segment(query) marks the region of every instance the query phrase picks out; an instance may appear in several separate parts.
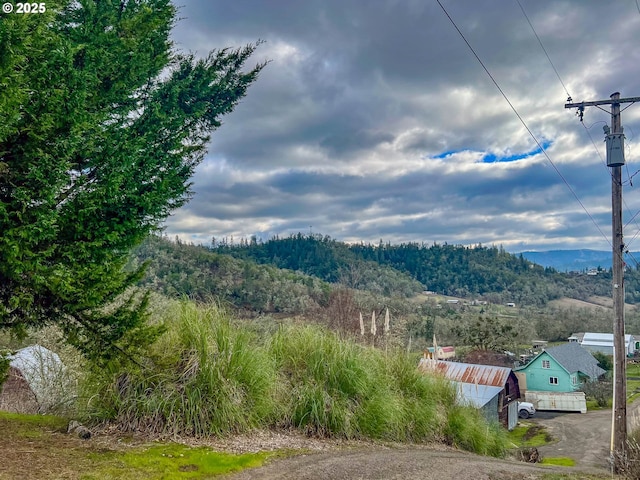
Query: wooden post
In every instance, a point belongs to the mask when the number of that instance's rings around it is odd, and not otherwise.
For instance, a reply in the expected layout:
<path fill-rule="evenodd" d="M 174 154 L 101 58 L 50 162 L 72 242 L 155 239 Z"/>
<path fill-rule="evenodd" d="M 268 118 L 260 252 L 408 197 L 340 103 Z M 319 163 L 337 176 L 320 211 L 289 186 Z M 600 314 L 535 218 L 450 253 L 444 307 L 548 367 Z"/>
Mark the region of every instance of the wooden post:
<path fill-rule="evenodd" d="M 610 132 L 606 126 L 605 131 L 607 138 L 607 165 L 611 168 L 612 188 L 612 253 L 613 279 L 612 283 L 614 355 L 614 373 L 611 445 L 611 455 L 615 472 L 619 474 L 627 459 L 627 420 L 626 397 L 626 359 L 624 313 L 624 251 L 622 215 L 622 189 L 621 170 L 624 163 L 624 151 L 622 139 L 623 130 L 621 124 L 620 107 L 621 103 L 633 103 L 640 102 L 640 97 L 620 98 L 620 93 L 616 92 L 611 95 L 609 100 L 603 100 L 565 104 L 565 108 L 577 108 L 579 117 L 582 122 L 585 106 L 611 105 L 611 125 Z M 620 149 L 619 156 L 612 159 L 613 147 Z"/>
<path fill-rule="evenodd" d="M 621 175 L 622 165 L 611 166 L 612 190 L 612 254 L 613 276 L 613 307 L 614 371 L 614 384 L 613 431 L 614 443 L 613 447 L 614 461 L 614 469 L 618 472 L 621 466 L 621 462 L 626 461 L 627 441 L 626 388 L 626 361 L 624 311 L 624 253 L 622 211 L 622 184 Z M 611 103 L 611 134 L 622 134 L 619 103 Z M 617 100 L 621 97 L 617 92 L 610 96 L 612 100 Z"/>

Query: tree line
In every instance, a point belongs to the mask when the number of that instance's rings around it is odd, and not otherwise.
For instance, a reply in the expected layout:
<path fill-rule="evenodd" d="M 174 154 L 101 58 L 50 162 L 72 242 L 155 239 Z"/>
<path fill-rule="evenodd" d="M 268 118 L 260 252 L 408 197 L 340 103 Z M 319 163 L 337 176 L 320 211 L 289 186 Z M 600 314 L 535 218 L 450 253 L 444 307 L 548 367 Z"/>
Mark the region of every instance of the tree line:
<path fill-rule="evenodd" d="M 610 295 L 610 287 L 606 271 L 598 277 L 573 275 L 542 267 L 527 260 L 521 255 L 514 255 L 497 246 L 467 246 L 446 244 L 404 243 L 393 245 L 381 241 L 377 244 L 365 243 L 347 244 L 325 236 L 298 233 L 284 238 L 277 237 L 264 241 L 252 237 L 249 241 L 243 239 L 238 243 L 224 239 L 213 239 L 211 247 L 214 251 L 235 257 L 303 272 L 333 283 L 341 281 L 351 287 L 365 290 L 379 284 L 386 294 L 401 291 L 405 294 L 415 292 L 418 288 L 432 291 L 445 295 L 467 298 L 480 297 L 495 303 L 515 302 L 521 304 L 542 306 L 551 300 L 566 296 L 581 299 L 594 295 Z M 638 296 L 634 289 L 630 294 L 634 300 Z M 419 283 L 408 283 L 409 279 Z"/>

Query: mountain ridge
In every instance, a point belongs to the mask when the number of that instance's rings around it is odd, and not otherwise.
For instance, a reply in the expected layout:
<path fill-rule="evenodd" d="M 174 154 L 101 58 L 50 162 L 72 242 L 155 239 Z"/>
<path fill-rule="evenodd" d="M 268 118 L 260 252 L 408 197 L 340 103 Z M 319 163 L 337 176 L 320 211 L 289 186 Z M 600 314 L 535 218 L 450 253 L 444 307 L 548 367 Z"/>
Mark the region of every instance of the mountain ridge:
<path fill-rule="evenodd" d="M 598 269 L 609 270 L 612 266 L 612 252 L 589 249 L 570 249 L 566 250 L 530 251 L 519 252 L 514 255 L 521 255 L 528 260 L 539 265 L 552 268 L 560 272 L 585 272 L 594 269 Z M 625 254 L 625 261 L 632 266 L 636 263 L 634 258 L 640 258 L 640 253 L 636 252 L 632 252 L 629 254 Z"/>

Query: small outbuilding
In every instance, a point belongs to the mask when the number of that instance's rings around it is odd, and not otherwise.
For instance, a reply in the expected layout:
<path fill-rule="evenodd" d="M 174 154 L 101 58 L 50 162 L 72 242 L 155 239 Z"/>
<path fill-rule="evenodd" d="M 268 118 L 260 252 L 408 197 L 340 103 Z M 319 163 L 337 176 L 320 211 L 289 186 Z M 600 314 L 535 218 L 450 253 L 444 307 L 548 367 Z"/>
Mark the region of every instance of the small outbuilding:
<path fill-rule="evenodd" d="M 455 347 L 451 346 L 445 346 L 443 347 L 437 346 L 435 347 L 429 347 L 424 351 L 425 357 L 434 358 L 441 360 L 446 360 L 454 358 L 456 357 Z"/>
<path fill-rule="evenodd" d="M 518 420 L 518 414 L 517 401 L 520 396 L 518 380 L 512 369 L 505 367 L 469 364 L 456 362 L 433 360 L 424 357 L 420 362 L 419 369 L 425 373 L 430 372 L 440 374 L 455 383 L 459 401 L 478 408 L 488 420 L 498 422 L 510 430 L 516 427 Z"/>

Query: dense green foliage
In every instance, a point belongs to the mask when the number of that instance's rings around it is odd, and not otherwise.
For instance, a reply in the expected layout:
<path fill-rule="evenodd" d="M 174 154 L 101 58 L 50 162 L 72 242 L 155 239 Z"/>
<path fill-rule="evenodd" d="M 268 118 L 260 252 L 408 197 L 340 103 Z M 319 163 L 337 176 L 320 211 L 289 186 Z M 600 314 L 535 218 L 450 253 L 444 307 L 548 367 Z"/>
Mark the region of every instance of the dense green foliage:
<path fill-rule="evenodd" d="M 309 321 L 322 323 L 334 330 L 349 334 L 370 345 L 375 342 L 369 333 L 371 312 L 375 310 L 380 331 L 384 313 L 388 307 L 391 315 L 390 345 L 421 350 L 432 344 L 433 333 L 442 344 L 483 346 L 472 327 L 480 317 L 500 320 L 500 327 L 510 327 L 507 335 L 496 336 L 490 325 L 487 330 L 484 343 L 490 348 L 527 354 L 519 349 L 533 340 L 564 341 L 574 332 L 589 331 L 611 332 L 611 312 L 605 308 L 583 307 L 564 301 L 549 305 L 517 304 L 516 308 L 506 307 L 500 300 L 493 304 L 491 295 L 487 295 L 488 304 L 465 302 L 449 306 L 444 297 L 436 295 L 419 295 L 409 299 L 393 290 L 393 282 L 389 283 L 390 296 L 349 288 L 343 284 L 330 284 L 306 274 L 255 263 L 251 258 L 238 258 L 220 253 L 231 246 L 214 249 L 172 241 L 153 235 L 137 249 L 131 259 L 131 269 L 144 262 L 149 262 L 148 274 L 141 284 L 174 298 L 186 295 L 195 299 L 207 301 L 213 298 L 234 309 L 242 316 L 259 317 L 264 328 L 271 328 L 269 314 L 303 315 Z M 606 273 L 596 276 L 550 273 L 549 289 L 559 281 L 558 290 L 569 297 L 587 299 L 595 294 L 606 295 L 610 276 Z M 629 308 L 626 315 L 627 332 L 640 332 L 640 310 Z M 367 334 L 360 336 L 359 313 L 364 313 Z M 375 276 L 372 280 L 385 283 L 387 276 Z M 326 240 L 328 244 L 334 243 L 345 249 L 345 244 Z M 513 286 L 509 294 L 520 295 Z M 542 284 L 548 280 L 545 276 L 538 280 Z M 627 272 L 632 279 L 636 270 Z M 249 248 L 244 243 L 240 250 Z M 377 344 L 384 340 L 378 337 Z"/>
<path fill-rule="evenodd" d="M 516 332 L 512 321 L 499 320 L 498 318 L 486 316 L 479 316 L 476 320 L 470 323 L 466 323 L 456 326 L 457 336 L 461 339 L 463 344 L 475 348 L 500 352 L 511 348 L 515 344 Z"/>
<path fill-rule="evenodd" d="M 373 259 L 365 259 L 346 244 L 320 235 L 305 236 L 298 234 L 287 238 L 276 238 L 263 243 L 253 239 L 249 242 L 242 241 L 237 244 L 229 243 L 225 240 L 218 242 L 214 240 L 212 247 L 216 252 L 254 261 L 263 264 L 270 264 L 280 268 L 303 272 L 331 283 L 340 283 L 348 287 L 387 296 L 393 295 L 412 296 L 422 290 L 422 285 L 409 274 L 398 270 L 388 265 L 384 265 Z"/>
<path fill-rule="evenodd" d="M 274 396 L 276 369 L 265 348 L 256 345 L 249 331 L 231 327 L 229 319 L 212 304 L 199 310 L 194 304 L 185 302 L 170 309 L 167 320 L 169 329 L 149 350 L 147 363 L 123 368 L 120 364 L 110 365 L 111 369 L 96 371 L 93 385 L 90 380 L 85 398 L 92 399 L 87 414 L 101 419 L 116 420 L 124 429 L 174 433 L 199 436 L 243 432 L 270 422 L 277 407 Z"/>
<path fill-rule="evenodd" d="M 592 355 L 598 362 L 598 366 L 608 372 L 612 372 L 614 367 L 613 359 L 613 355 L 608 355 L 602 352 L 596 352 L 598 351 L 592 353 Z"/>
<path fill-rule="evenodd" d="M 610 295 L 610 287 L 604 275 L 596 277 L 562 274 L 550 269 L 545 269 L 528 261 L 521 256 L 515 256 L 497 247 L 447 245 L 430 245 L 411 243 L 395 245 L 381 243 L 374 245 L 361 243 L 350 245 L 323 236 L 298 234 L 285 238 L 276 238 L 263 242 L 253 239 L 249 242 L 231 243 L 225 240 L 214 242 L 213 247 L 217 253 L 226 253 L 240 258 L 251 259 L 257 262 L 300 271 L 333 282 L 340 281 L 353 288 L 369 290 L 387 295 L 402 292 L 411 293 L 417 290 L 403 288 L 398 285 L 406 276 L 417 280 L 423 289 L 434 291 L 445 295 L 463 297 L 481 297 L 494 303 L 513 302 L 530 305 L 544 305 L 550 300 L 566 296 L 585 299 L 594 294 Z"/>
<path fill-rule="evenodd" d="M 202 435 L 246 432 L 259 427 L 293 428 L 308 434 L 325 437 L 366 438 L 420 442 L 444 441 L 479 453 L 501 455 L 506 447 L 505 436 L 499 427 L 488 426 L 478 410 L 455 404 L 455 389 L 445 380 L 420 373 L 416 368 L 416 359 L 401 351 L 386 354 L 380 350 L 358 345 L 322 328 L 309 326 L 283 325 L 275 333 L 259 335 L 250 324 L 235 323 L 214 305 L 197 306 L 192 303 L 182 302 L 163 309 L 168 330 L 136 364 L 96 370 L 86 384 L 83 397 L 87 402 L 87 414 L 95 420 L 113 420 L 126 430 Z"/>
<path fill-rule="evenodd" d="M 134 250 L 132 258 L 132 269 L 142 263 L 148 263 L 145 277 L 140 284 L 170 297 L 180 297 L 185 295 L 195 300 L 206 301 L 214 298 L 237 309 L 264 312 L 304 313 L 327 303 L 331 286 L 314 277 L 280 269 L 267 265 L 259 265 L 254 262 L 237 259 L 227 255 L 222 255 L 205 248 L 186 244 L 180 241 L 172 242 L 159 236 L 149 236 L 145 242 Z"/>
<path fill-rule="evenodd" d="M 63 328 L 69 341 L 88 354 L 106 354 L 125 347 L 121 341 L 129 335 L 129 346 L 153 337 L 154 332 L 144 327 L 146 298 L 130 296 L 113 302 L 140 278 L 141 272 L 124 270 L 130 249 L 144 239 L 173 210 L 189 199 L 189 178 L 204 155 L 210 133 L 220 125 L 220 117 L 232 110 L 265 65 L 261 64 L 245 73 L 241 70 L 256 47 L 217 51 L 200 60 L 172 51 L 169 35 L 177 10 L 170 0 L 53 0 L 46 3 L 46 13 L 27 15 L 2 15 L 0 26 L 0 233 L 0 327 L 19 331 L 55 322 Z"/>

